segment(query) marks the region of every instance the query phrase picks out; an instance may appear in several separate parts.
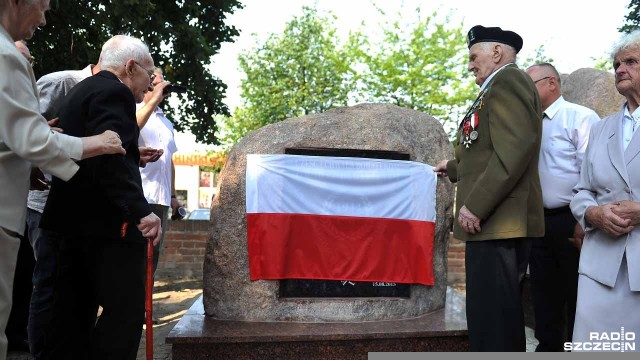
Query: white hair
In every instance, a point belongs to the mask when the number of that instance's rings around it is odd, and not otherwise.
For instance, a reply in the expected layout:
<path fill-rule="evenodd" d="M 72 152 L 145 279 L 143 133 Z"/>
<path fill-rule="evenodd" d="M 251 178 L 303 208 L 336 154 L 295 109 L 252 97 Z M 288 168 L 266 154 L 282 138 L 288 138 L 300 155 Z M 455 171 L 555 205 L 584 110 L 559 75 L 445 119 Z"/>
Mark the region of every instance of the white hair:
<path fill-rule="evenodd" d="M 614 59 L 616 55 L 623 51 L 631 49 L 640 48 L 640 29 L 631 32 L 622 36 L 614 45 L 611 52 L 611 58 Z"/>
<path fill-rule="evenodd" d="M 145 62 L 152 58 L 151 57 L 148 47 L 140 39 L 127 35 L 116 35 L 110 39 L 104 44 L 100 55 L 101 67 L 103 69 L 115 70 L 120 67 L 124 66 L 129 59 L 132 59 L 138 62 Z"/>
<path fill-rule="evenodd" d="M 500 45 L 503 49 L 504 60 L 508 61 L 515 62 L 517 54 L 516 50 L 513 46 L 499 42 L 481 42 L 477 43 L 481 48 L 485 52 L 492 52 L 494 45 Z"/>

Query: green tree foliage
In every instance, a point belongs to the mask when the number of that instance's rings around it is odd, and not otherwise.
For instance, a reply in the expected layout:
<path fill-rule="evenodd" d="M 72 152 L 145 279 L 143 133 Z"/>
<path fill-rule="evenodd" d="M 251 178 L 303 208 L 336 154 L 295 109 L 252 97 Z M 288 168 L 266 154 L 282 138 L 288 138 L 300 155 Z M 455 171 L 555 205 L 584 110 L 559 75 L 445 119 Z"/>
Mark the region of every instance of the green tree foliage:
<path fill-rule="evenodd" d="M 293 18 L 286 26 L 282 34 L 272 34 L 263 45 L 252 51 L 241 54 L 239 58 L 239 66 L 245 76 L 241 83 L 242 108 L 235 111 L 233 118 L 220 119 L 224 125 L 220 134 L 225 144 L 233 144 L 247 132 L 265 125 L 293 117 L 324 111 L 336 106 L 343 106 L 347 104 L 347 96 L 354 83 L 353 59 L 348 46 L 340 43 L 332 25 L 333 17 L 318 15 L 315 9 L 305 7 L 301 16 Z"/>
<path fill-rule="evenodd" d="M 239 33 L 234 27 L 225 24 L 226 16 L 242 6 L 238 0 L 202 0 L 196 1 L 174 0 L 159 1 L 155 0 L 122 0 L 118 1 L 102 0 L 79 1 L 73 0 L 50 0 L 51 9 L 47 14 L 47 24 L 34 37 L 29 46 L 36 59 L 35 72 L 40 75 L 62 70 L 83 68 L 88 64 L 97 62 L 103 43 L 114 35 L 127 33 L 140 38 L 148 44 L 156 64 L 164 69 L 167 80 L 188 86 L 187 96 L 178 104 L 177 114 L 173 118 L 176 130 L 190 130 L 199 142 L 218 143 L 215 137 L 216 125 L 213 118 L 215 114 L 228 114 L 229 110 L 222 101 L 227 86 L 210 74 L 206 67 L 210 62 L 211 57 L 219 51 L 221 43 L 231 41 Z"/>
<path fill-rule="evenodd" d="M 363 87 L 362 95 L 363 101 L 389 103 L 427 113 L 439 119 L 450 133 L 454 132 L 460 117 L 477 93 L 477 89 L 467 69 L 467 56 L 466 35 L 461 25 L 451 26 L 448 16 L 440 23 L 435 12 L 430 16 L 407 25 L 402 25 L 399 21 L 389 22 L 384 27 L 382 40 L 375 43 L 368 42 L 361 53 L 365 70 L 361 77 Z M 420 19 L 419 9 L 415 9 Z"/>
<path fill-rule="evenodd" d="M 544 45 L 540 45 L 535 51 L 533 55 L 531 55 L 524 59 L 521 63 L 520 68 L 525 69 L 535 64 L 542 63 L 549 63 L 553 64 L 553 59 L 545 55 Z"/>
<path fill-rule="evenodd" d="M 464 112 L 478 90 L 467 72 L 467 47 L 461 26 L 448 27 L 448 17 L 442 24 L 436 22 L 435 14 L 406 28 L 395 22 L 386 23 L 382 40 L 374 42 L 360 32 L 352 33 L 344 44 L 340 43 L 333 26 L 334 16 L 320 16 L 315 9 L 304 8 L 303 15 L 290 21 L 282 34 L 272 34 L 264 44 L 240 56 L 240 67 L 246 76 L 241 85 L 242 106 L 234 111 L 234 117 L 217 117 L 220 130 L 218 136 L 227 149 L 248 132 L 267 124 L 356 102 L 378 102 L 391 103 L 429 113 L 441 120 L 451 133 Z"/>
<path fill-rule="evenodd" d="M 609 57 L 603 56 L 599 58 L 597 58 L 593 57 L 592 59 L 594 62 L 594 68 L 600 70 L 610 72 L 614 72 L 612 60 Z"/>
<path fill-rule="evenodd" d="M 640 28 L 640 0 L 630 0 L 629 6 L 628 4 L 626 8 L 630 10 L 629 14 L 625 18 L 625 23 L 619 30 L 620 32 L 627 33 L 631 32 L 636 29 Z"/>

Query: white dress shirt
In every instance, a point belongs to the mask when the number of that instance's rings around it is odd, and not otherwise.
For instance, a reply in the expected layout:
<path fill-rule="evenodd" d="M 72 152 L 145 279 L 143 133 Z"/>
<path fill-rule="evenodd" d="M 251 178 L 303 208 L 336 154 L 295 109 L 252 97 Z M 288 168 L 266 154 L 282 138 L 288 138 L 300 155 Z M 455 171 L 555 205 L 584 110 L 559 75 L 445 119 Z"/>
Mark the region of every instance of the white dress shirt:
<path fill-rule="evenodd" d="M 578 181 L 581 167 L 588 141 L 591 125 L 600 120 L 597 114 L 592 109 L 566 101 L 562 96 L 544 111 L 542 142 L 539 160 L 539 173 L 543 196 L 543 207 L 550 209 L 568 206 L 574 196 L 572 190 Z"/>
<path fill-rule="evenodd" d="M 160 159 L 155 162 L 147 164 L 145 168 L 140 168 L 142 183 L 145 197 L 150 204 L 157 204 L 166 206 L 170 206 L 171 202 L 172 174 L 172 155 L 177 151 L 172 122 L 166 118 L 161 108 L 157 107 L 155 112 L 150 117 L 146 124 L 140 131 L 140 133 L 138 145 L 158 149 L 162 149 L 164 152 Z M 139 110 L 145 103 L 141 103 L 136 105 Z"/>
<path fill-rule="evenodd" d="M 622 125 L 622 135 L 623 153 L 629 144 L 639 126 L 640 122 L 640 108 L 638 108 L 630 115 L 628 105 L 624 105 L 624 113 Z"/>

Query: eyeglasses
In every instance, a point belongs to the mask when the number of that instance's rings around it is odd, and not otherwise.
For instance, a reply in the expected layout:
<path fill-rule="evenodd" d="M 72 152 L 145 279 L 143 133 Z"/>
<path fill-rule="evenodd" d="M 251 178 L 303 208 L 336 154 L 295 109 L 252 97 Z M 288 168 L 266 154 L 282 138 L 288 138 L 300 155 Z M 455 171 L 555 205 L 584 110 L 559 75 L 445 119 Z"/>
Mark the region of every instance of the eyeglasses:
<path fill-rule="evenodd" d="M 134 60 L 134 63 L 144 70 L 147 74 L 149 77 L 151 83 L 155 78 L 156 77 L 155 73 L 155 69 L 150 70 L 146 69 L 140 65 L 137 61 Z"/>
<path fill-rule="evenodd" d="M 544 80 L 552 78 L 552 76 L 548 76 L 544 77 L 540 79 L 534 81 L 534 84 L 536 84 L 541 81 Z"/>

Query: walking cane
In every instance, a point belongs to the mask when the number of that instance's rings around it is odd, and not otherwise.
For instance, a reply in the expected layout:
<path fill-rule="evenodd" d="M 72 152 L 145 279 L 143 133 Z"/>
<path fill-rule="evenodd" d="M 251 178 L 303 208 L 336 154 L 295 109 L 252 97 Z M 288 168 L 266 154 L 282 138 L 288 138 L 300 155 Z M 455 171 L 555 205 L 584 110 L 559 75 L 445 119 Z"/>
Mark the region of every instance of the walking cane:
<path fill-rule="evenodd" d="M 153 360 L 153 332 L 152 301 L 153 279 L 153 243 L 152 239 L 148 239 L 147 246 L 147 263 L 146 286 L 145 311 L 146 313 L 146 360 Z"/>

